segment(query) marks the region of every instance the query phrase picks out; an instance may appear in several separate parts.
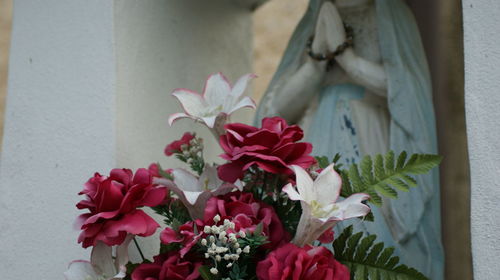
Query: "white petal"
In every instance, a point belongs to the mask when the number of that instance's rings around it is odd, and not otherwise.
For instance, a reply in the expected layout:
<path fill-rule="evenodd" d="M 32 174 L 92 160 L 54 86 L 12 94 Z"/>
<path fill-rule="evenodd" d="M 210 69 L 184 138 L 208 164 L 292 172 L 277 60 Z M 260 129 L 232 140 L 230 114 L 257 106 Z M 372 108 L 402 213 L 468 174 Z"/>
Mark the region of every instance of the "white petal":
<path fill-rule="evenodd" d="M 98 276 L 95 272 L 93 267 L 89 261 L 78 260 L 70 263 L 67 271 L 64 272 L 64 277 L 65 275 L 66 280 L 96 280 Z"/>
<path fill-rule="evenodd" d="M 128 234 L 126 238 L 122 244 L 116 247 L 115 267 L 117 271 L 124 267 L 128 262 L 129 261 L 128 248 L 130 243 L 133 239 L 135 235 L 129 234 Z M 121 275 L 119 272 L 118 275 L 115 275 L 114 278 L 120 278 L 120 277 Z M 121 277 L 122 279 L 124 276 Z"/>
<path fill-rule="evenodd" d="M 184 191 L 198 192 L 202 190 L 197 177 L 188 171 L 179 168 L 174 170 L 173 169 L 172 174 L 174 178 L 174 182 L 178 188 L 179 188 Z"/>
<path fill-rule="evenodd" d="M 185 112 L 189 115 L 196 117 L 202 116 L 207 107 L 207 103 L 205 101 L 202 96 L 195 92 L 185 89 L 177 89 L 171 94 L 178 99 L 182 106 Z"/>
<path fill-rule="evenodd" d="M 203 117 L 199 118 L 210 128 L 213 128 L 218 115 L 212 115 L 214 116 Z"/>
<path fill-rule="evenodd" d="M 294 200 L 303 200 L 302 196 L 298 193 L 292 185 L 291 183 L 290 183 L 283 187 L 282 191 L 286 193 L 288 195 L 289 199 Z"/>
<path fill-rule="evenodd" d="M 238 80 L 234 86 L 231 91 L 231 94 L 236 101 L 244 92 L 247 86 L 250 79 L 258 77 L 254 74 L 246 74 L 238 79 Z"/>
<path fill-rule="evenodd" d="M 194 205 L 196 204 L 198 199 L 200 195 L 204 193 L 204 192 L 201 191 L 197 192 L 188 191 L 184 191 L 184 195 L 186 199 L 189 204 Z"/>
<path fill-rule="evenodd" d="M 204 91 L 203 96 L 207 103 L 211 106 L 218 106 L 224 104 L 227 99 L 230 95 L 231 91 L 231 86 L 227 80 L 222 73 L 217 73 L 210 76 L 209 77 L 206 82 Z"/>
<path fill-rule="evenodd" d="M 184 113 L 174 113 L 169 116 L 168 121 L 168 122 L 171 127 L 173 123 L 177 120 L 181 118 L 192 118 L 192 117 Z"/>
<path fill-rule="evenodd" d="M 333 164 L 331 164 L 322 171 L 319 175 L 314 182 L 314 189 L 318 202 L 323 205 L 333 204 L 338 198 L 340 193 L 342 182 L 340 175 L 333 169 Z"/>
<path fill-rule="evenodd" d="M 296 177 L 297 189 L 303 200 L 309 203 L 313 200 L 317 199 L 314 195 L 313 185 L 313 181 L 309 175 L 302 167 L 294 165 L 290 166 L 294 170 Z"/>
<path fill-rule="evenodd" d="M 222 185 L 223 181 L 219 179 L 217 169 L 212 165 L 206 164 L 204 168 L 203 172 L 200 176 L 199 181 L 201 184 L 203 190 L 212 190 L 217 188 Z"/>
<path fill-rule="evenodd" d="M 256 107 L 256 105 L 254 101 L 249 97 L 243 97 L 234 107 L 230 108 L 226 108 L 229 110 L 228 114 L 231 114 L 236 111 L 240 109 L 245 107 L 249 107 L 255 109 Z"/>
<path fill-rule="evenodd" d="M 91 262 L 94 267 L 95 271 L 100 275 L 110 277 L 114 276 L 117 272 L 114 263 L 112 255 L 112 247 L 107 245 L 101 241 L 98 241 L 96 245 L 93 248 L 91 254 Z"/>
<path fill-rule="evenodd" d="M 213 196 L 217 196 L 226 194 L 230 192 L 236 188 L 238 187 L 233 184 L 229 183 L 224 183 L 221 185 L 216 189 L 211 192 L 211 193 Z"/>
<path fill-rule="evenodd" d="M 369 199 L 369 195 L 362 193 L 357 193 L 350 196 L 344 200 L 335 204 L 338 208 L 339 206 L 339 210 L 332 214 L 337 218 L 342 220 L 347 219 L 364 216 L 370 212 L 370 208 L 365 204 L 361 202 Z"/>

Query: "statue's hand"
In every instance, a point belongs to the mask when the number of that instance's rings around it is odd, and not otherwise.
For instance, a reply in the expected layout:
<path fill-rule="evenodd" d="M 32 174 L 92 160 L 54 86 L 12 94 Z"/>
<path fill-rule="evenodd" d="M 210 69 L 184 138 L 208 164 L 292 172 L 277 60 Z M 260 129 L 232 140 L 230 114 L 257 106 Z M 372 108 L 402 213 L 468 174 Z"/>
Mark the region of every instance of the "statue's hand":
<path fill-rule="evenodd" d="M 315 32 L 315 40 L 313 41 L 312 50 L 316 53 L 323 53 L 329 51 L 335 51 L 337 47 L 344 43 L 346 39 L 346 36 L 343 22 L 341 17 L 335 5 L 330 2 L 325 2 L 322 6 L 319 14 Z"/>

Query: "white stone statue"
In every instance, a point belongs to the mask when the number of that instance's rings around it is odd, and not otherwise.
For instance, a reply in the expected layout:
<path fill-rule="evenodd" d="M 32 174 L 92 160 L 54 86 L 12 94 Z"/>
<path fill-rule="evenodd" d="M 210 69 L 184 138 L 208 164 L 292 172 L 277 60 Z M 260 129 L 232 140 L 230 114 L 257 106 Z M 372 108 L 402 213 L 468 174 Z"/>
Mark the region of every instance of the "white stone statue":
<path fill-rule="evenodd" d="M 436 134 L 429 73 L 425 55 L 415 21 L 404 0 L 310 0 L 309 9 L 295 31 L 282 61 L 259 107 L 256 122 L 265 116 L 278 115 L 293 123 L 299 123 L 305 129 L 307 140 L 313 144 L 315 155 L 325 155 L 331 158 L 338 152 L 342 155 L 343 163 L 348 165 L 359 162 L 364 155 L 385 154 L 389 149 L 398 153 L 404 150 L 410 153 L 437 153 Z M 396 248 L 396 252 L 405 263 L 418 269 L 432 279 L 443 279 L 443 251 L 441 243 L 438 173 L 434 172 L 428 176 L 418 177 L 420 187 L 399 195 L 398 200 L 385 200 L 382 208 L 372 207 L 376 222 L 364 226 L 355 224 L 355 229 L 378 235 L 380 240 Z M 353 32 L 353 47 L 349 47 L 334 57 L 333 65 L 327 69 L 327 62 L 311 58 L 333 52 L 347 40 L 344 23 L 350 26 Z M 312 57 L 305 51 L 308 38 L 314 36 L 311 47 Z"/>

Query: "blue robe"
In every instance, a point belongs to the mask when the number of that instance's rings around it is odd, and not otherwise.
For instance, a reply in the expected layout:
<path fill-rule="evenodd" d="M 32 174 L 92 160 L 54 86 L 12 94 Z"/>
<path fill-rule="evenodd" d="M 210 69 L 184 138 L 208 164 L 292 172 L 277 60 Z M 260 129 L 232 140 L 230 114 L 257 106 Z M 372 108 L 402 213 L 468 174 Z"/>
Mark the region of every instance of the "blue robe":
<path fill-rule="evenodd" d="M 387 77 L 387 97 L 390 116 L 390 140 L 389 147 L 397 154 L 404 150 L 410 153 L 437 153 L 437 142 L 430 76 L 425 55 L 416 23 L 413 15 L 403 0 L 375 0 L 380 50 Z M 356 228 L 378 236 L 378 240 L 383 241 L 386 245 L 395 247 L 395 253 L 401 258 L 401 262 L 415 268 L 433 280 L 444 280 L 444 255 L 441 240 L 440 199 L 438 170 L 433 170 L 428 174 L 417 177 L 418 186 L 407 193 L 399 192 L 398 199 L 392 200 L 388 208 L 393 219 L 387 222 L 378 207 L 372 206 L 375 222 L 356 223 Z M 332 157 L 336 152 L 344 155 L 344 163 L 359 162 L 361 156 L 357 147 L 356 130 L 350 117 L 348 106 L 339 106 L 339 102 L 343 102 L 362 97 L 364 89 L 356 85 L 342 84 L 319 89 L 319 104 L 307 133 L 307 140 L 314 145 L 314 154 Z M 314 33 L 315 23 L 323 0 L 311 0 L 308 9 L 293 34 L 283 58 L 269 86 L 271 88 L 290 73 L 298 69 L 302 63 L 306 42 L 310 35 Z M 261 105 L 258 109 L 255 122 L 257 125 L 266 114 Z M 267 94 L 262 101 L 266 102 Z"/>

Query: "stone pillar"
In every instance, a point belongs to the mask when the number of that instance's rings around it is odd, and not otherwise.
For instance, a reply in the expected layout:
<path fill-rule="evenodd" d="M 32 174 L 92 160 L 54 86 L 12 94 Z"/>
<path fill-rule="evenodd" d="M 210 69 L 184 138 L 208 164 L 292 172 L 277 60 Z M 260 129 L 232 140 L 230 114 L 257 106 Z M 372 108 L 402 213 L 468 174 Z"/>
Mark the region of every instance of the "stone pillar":
<path fill-rule="evenodd" d="M 500 230 L 500 220 L 498 216 L 500 196 L 500 183 L 498 179 L 500 172 L 500 128 L 499 124 L 500 116 L 500 97 L 499 93 L 500 83 L 500 33 L 498 27 L 498 15 L 500 11 L 500 2 L 496 0 L 486 0 L 482 1 L 462 0 L 464 24 L 465 95 L 466 115 L 471 177 L 471 226 L 474 279 L 481 280 L 498 279 L 500 272 L 498 261 L 500 250 L 499 234 Z"/>
<path fill-rule="evenodd" d="M 211 140 L 208 144 L 209 157 L 214 158 L 218 154 L 210 135 L 202 126 L 183 121 L 173 128 L 167 126 L 168 115 L 180 110 L 178 103 L 168 95 L 177 86 L 201 91 L 205 77 L 212 72 L 223 71 L 232 79 L 251 71 L 251 14 L 249 10 L 228 0 L 207 1 L 201 0 L 141 1 L 123 0 L 55 1 L 17 0 L 14 4 L 14 14 L 3 149 L 0 168 L 0 213 L 4 214 L 0 223 L 0 269 L 5 279 L 61 279 L 68 262 L 74 259 L 89 259 L 90 250 L 84 250 L 76 242 L 78 231 L 72 228 L 72 224 L 79 212 L 73 205 L 81 198 L 76 195 L 86 180 L 96 171 L 104 173 L 115 167 L 138 168 L 157 161 L 167 164 L 179 164 L 164 157 L 161 152 L 167 143 L 181 135 L 183 129 L 191 129 Z M 153 249 L 148 247 L 150 256 Z"/>

